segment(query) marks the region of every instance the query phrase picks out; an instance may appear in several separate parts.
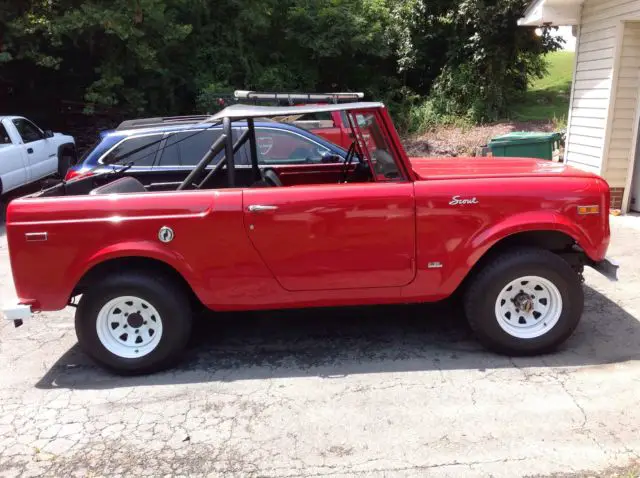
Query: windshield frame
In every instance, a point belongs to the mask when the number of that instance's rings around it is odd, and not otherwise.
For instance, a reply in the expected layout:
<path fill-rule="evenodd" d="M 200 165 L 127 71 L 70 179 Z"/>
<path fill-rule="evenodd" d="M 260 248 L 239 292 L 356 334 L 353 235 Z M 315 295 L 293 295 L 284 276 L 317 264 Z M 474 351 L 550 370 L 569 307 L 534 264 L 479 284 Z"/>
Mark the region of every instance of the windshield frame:
<path fill-rule="evenodd" d="M 372 176 L 376 182 L 395 182 L 406 181 L 410 178 L 404 167 L 404 163 L 399 155 L 394 143 L 393 139 L 387 130 L 385 119 L 379 109 L 355 109 L 345 111 L 360 154 L 367 160 Z M 356 116 L 357 114 L 366 115 L 372 115 L 375 122 L 390 155 L 391 155 L 399 174 L 399 178 L 381 178 L 376 170 L 372 155 L 366 142 L 362 130 L 361 126 Z"/>

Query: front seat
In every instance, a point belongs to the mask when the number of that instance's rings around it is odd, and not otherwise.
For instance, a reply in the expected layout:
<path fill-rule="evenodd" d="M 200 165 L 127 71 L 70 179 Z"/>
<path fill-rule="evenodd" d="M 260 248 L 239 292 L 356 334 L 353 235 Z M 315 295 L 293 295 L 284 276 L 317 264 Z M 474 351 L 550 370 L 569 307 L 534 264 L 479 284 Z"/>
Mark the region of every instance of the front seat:
<path fill-rule="evenodd" d="M 146 192 L 146 189 L 140 181 L 130 176 L 126 176 L 94 189 L 89 193 L 90 195 L 109 194 L 132 193 L 137 193 Z"/>
<path fill-rule="evenodd" d="M 261 171 L 262 179 L 256 182 L 251 185 L 252 188 L 269 187 L 282 187 L 283 184 L 275 171 L 271 169 L 265 169 Z"/>

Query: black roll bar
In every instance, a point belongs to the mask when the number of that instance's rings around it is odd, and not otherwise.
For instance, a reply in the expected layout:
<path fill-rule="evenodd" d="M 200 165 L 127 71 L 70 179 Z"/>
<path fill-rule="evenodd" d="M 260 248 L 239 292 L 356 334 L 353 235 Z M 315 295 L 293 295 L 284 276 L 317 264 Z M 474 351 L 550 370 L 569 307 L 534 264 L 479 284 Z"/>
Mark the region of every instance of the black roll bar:
<path fill-rule="evenodd" d="M 258 163 L 256 141 L 254 122 L 254 118 L 247 118 L 248 129 L 247 131 L 250 136 L 249 143 L 250 141 L 250 158 L 252 166 L 253 176 L 254 174 L 254 180 L 259 181 L 262 177 L 259 167 Z"/>
<path fill-rule="evenodd" d="M 212 145 L 209 150 L 183 182 L 176 190 L 183 190 L 200 174 L 212 160 L 226 145 L 227 136 L 224 132 Z M 224 119 L 228 121 L 228 118 Z"/>
<path fill-rule="evenodd" d="M 197 186 L 197 188 L 202 188 L 212 176 L 218 172 L 226 162 L 226 155 L 219 163 L 214 166 L 207 175 Z M 240 137 L 233 147 L 233 154 L 237 153 L 237 152 L 243 145 L 247 140 L 249 136 L 249 130 L 246 130 Z"/>
<path fill-rule="evenodd" d="M 225 117 L 223 120 L 223 135 L 226 139 L 225 144 L 225 155 L 227 164 L 227 168 L 228 182 L 229 188 L 235 187 L 235 164 L 233 147 L 232 138 L 232 130 L 231 121 L 229 117 Z"/>

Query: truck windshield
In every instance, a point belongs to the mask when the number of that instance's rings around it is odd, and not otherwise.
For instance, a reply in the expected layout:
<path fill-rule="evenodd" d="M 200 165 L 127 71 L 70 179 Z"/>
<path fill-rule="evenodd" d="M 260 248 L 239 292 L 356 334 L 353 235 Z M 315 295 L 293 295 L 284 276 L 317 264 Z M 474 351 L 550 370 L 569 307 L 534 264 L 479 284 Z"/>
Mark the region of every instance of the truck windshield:
<path fill-rule="evenodd" d="M 363 149 L 369 152 L 373 168 L 377 176 L 377 180 L 383 181 L 388 180 L 393 180 L 402 178 L 401 174 L 396 161 L 378 122 L 375 112 L 369 113 L 358 113 L 352 114 L 355 123 L 360 130 L 362 135 Z"/>
<path fill-rule="evenodd" d="M 0 123 L 0 144 L 11 144 L 11 141 L 7 132 L 4 126 Z"/>

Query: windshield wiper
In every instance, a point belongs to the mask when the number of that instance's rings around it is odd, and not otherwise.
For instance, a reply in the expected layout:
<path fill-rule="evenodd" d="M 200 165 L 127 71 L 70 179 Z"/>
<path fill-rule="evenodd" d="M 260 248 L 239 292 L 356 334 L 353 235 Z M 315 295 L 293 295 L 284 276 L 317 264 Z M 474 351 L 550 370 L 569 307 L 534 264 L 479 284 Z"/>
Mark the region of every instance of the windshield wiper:
<path fill-rule="evenodd" d="M 135 165 L 135 160 L 131 161 L 128 161 L 130 162 L 124 164 L 118 169 L 115 168 L 111 170 L 110 171 L 111 174 L 121 174 L 125 172 Z M 116 167 L 116 164 L 112 165 Z"/>

